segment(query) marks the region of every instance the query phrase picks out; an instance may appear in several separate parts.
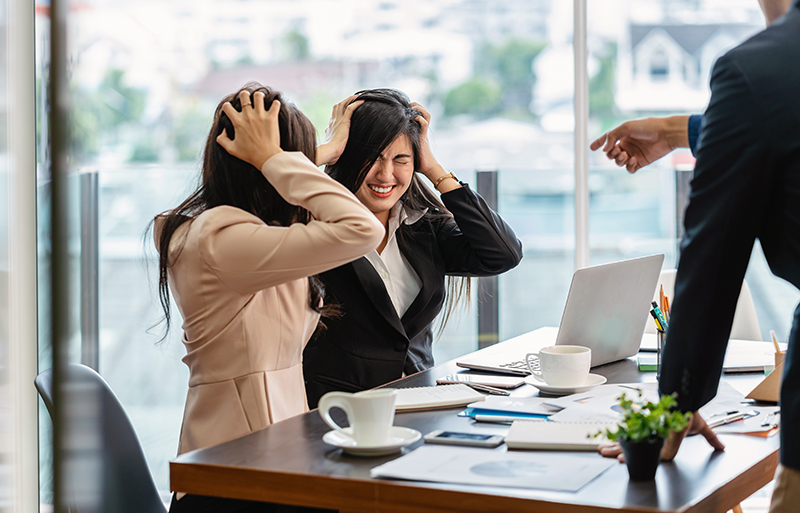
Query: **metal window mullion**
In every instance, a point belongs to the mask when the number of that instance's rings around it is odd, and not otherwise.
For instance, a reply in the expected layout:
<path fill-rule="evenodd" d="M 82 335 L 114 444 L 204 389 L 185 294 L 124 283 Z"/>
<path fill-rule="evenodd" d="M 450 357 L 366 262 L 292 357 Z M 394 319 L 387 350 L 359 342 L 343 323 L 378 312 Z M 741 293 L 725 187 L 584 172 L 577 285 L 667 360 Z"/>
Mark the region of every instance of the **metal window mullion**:
<path fill-rule="evenodd" d="M 479 350 L 499 342 L 499 315 L 498 276 L 478 277 L 478 342 Z M 487 204 L 492 210 L 497 211 L 498 199 L 498 171 L 476 171 L 476 182 L 478 193 L 483 197 Z"/>
<path fill-rule="evenodd" d="M 99 199 L 98 172 L 89 172 L 80 174 L 81 239 L 80 261 L 81 269 L 80 280 L 81 302 L 81 362 L 99 372 L 99 215 Z"/>
<path fill-rule="evenodd" d="M 8 263 L 8 368 L 11 411 L 10 415 L 11 441 L 8 448 L 12 468 L 9 478 L 11 489 L 10 513 L 39 511 L 38 470 L 38 398 L 32 383 L 38 371 L 37 316 L 36 138 L 35 59 L 34 43 L 35 39 L 34 0 L 10 0 L 7 4 L 6 19 L 7 99 L 6 128 L 8 147 Z"/>
<path fill-rule="evenodd" d="M 574 0 L 574 35 L 573 39 L 574 51 L 574 113 L 575 121 L 574 144 L 575 161 L 574 165 L 575 187 L 574 193 L 575 213 L 575 267 L 580 268 L 589 265 L 589 201 L 588 178 L 588 143 L 589 92 L 588 66 L 587 19 L 587 0 Z"/>
<path fill-rule="evenodd" d="M 51 287 L 50 291 L 54 410 L 53 419 L 53 469 L 54 513 L 67 513 L 70 509 L 66 485 L 69 459 L 71 416 L 74 412 L 66 406 L 68 381 L 66 376 L 69 359 L 70 320 L 71 296 L 70 291 L 69 246 L 68 242 L 70 202 L 68 187 L 69 159 L 69 100 L 67 66 L 67 34 L 68 2 L 64 0 L 50 0 L 50 37 L 49 124 L 51 156 L 51 236 L 52 240 L 51 263 Z M 79 476 L 78 479 L 88 479 L 94 476 Z"/>

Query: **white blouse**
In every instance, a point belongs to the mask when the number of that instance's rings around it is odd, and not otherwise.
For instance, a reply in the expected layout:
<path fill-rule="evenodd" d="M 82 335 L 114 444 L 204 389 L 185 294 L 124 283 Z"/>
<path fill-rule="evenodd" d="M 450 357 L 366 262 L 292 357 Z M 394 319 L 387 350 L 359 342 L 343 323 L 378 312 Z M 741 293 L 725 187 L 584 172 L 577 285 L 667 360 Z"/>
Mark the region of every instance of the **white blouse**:
<path fill-rule="evenodd" d="M 389 237 L 383 252 L 379 254 L 375 249 L 364 256 L 373 266 L 382 280 L 398 315 L 401 318 L 413 302 L 421 289 L 421 280 L 400 251 L 397 240 L 396 233 L 401 223 L 412 224 L 416 222 L 424 215 L 425 211 L 413 211 L 409 212 L 404 208 L 402 202 L 398 202 L 392 209 L 389 220 L 388 229 Z"/>

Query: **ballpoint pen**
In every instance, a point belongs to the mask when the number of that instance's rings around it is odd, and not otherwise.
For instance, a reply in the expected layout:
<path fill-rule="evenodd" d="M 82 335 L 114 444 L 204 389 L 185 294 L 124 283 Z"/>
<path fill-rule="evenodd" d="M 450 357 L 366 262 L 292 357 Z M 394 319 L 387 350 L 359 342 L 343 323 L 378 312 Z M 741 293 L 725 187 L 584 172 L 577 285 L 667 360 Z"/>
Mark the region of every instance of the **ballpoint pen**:
<path fill-rule="evenodd" d="M 731 411 L 727 411 L 713 414 L 707 418 L 711 418 L 719 416 L 726 416 L 735 414 L 739 413 L 739 410 L 729 410 Z"/>
<path fill-rule="evenodd" d="M 737 412 L 734 414 L 724 416 L 718 419 L 713 421 L 707 422 L 708 426 L 712 428 L 717 427 L 755 416 L 759 414 L 759 411 L 751 410 L 753 411 Z"/>
<path fill-rule="evenodd" d="M 466 385 L 476 390 L 488 393 L 494 395 L 507 396 L 511 394 L 508 391 L 482 384 L 465 382 Z"/>

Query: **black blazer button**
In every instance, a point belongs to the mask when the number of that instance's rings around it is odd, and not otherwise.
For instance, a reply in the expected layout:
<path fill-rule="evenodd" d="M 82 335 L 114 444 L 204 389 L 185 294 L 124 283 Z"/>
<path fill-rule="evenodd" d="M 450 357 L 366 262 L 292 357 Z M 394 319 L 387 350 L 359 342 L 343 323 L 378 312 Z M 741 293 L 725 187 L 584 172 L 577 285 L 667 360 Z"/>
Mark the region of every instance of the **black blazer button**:
<path fill-rule="evenodd" d="M 401 352 L 407 350 L 407 344 L 404 342 L 396 342 L 394 345 L 394 350 L 398 352 Z"/>

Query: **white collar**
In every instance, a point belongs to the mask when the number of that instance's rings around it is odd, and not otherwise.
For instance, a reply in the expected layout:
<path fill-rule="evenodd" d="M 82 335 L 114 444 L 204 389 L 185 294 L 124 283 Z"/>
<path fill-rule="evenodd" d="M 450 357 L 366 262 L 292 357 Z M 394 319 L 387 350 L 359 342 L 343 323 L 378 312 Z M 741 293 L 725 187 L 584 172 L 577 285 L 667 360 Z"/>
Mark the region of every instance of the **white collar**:
<path fill-rule="evenodd" d="M 405 207 L 404 203 L 402 201 L 398 201 L 391 209 L 388 225 L 388 231 L 392 233 L 402 224 L 410 225 L 415 223 L 421 219 L 427 211 L 427 208 L 420 210 L 411 210 Z"/>

